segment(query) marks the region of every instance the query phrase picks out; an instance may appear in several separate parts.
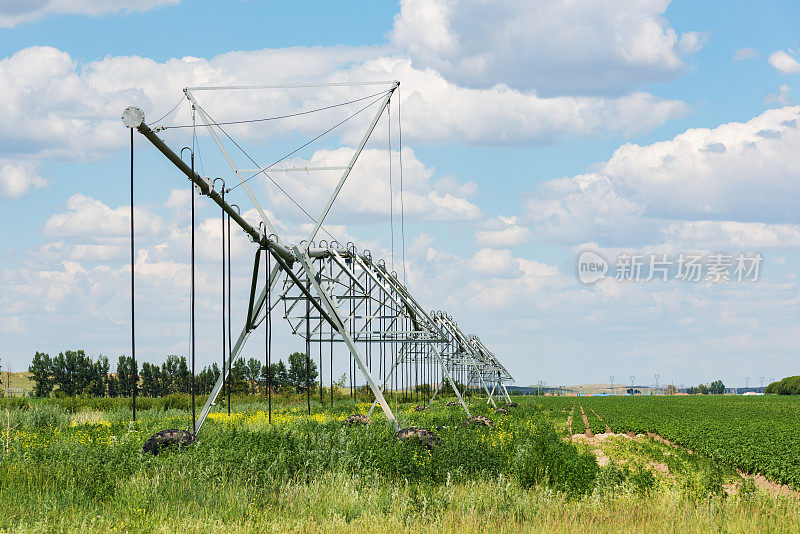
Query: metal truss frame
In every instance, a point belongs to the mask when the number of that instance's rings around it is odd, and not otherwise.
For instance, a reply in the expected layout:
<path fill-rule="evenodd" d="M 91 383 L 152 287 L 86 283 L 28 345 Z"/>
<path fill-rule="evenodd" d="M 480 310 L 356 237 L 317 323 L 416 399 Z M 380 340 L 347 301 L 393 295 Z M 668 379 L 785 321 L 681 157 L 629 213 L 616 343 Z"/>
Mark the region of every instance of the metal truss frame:
<path fill-rule="evenodd" d="M 359 253 L 353 244 L 343 247 L 339 243 L 313 242 L 316 236 L 399 83 L 395 81 L 366 83 L 240 86 L 185 88 L 184 92 L 263 221 L 264 232 L 251 226 L 213 188 L 209 180 L 192 171 L 144 122 L 144 114 L 137 108 L 127 108 L 123 116 L 126 126 L 137 129 L 196 185 L 201 195 L 207 196 L 227 213 L 259 247 L 254 262 L 254 273 L 246 321 L 222 371 L 196 421 L 195 428 L 199 432 L 218 396 L 234 362 L 239 358 L 249 336 L 280 302 L 284 304 L 284 316 L 294 333 L 313 341 L 343 342 L 375 398 L 369 414 L 379 405 L 389 421 L 398 429 L 398 422 L 384 395 L 392 378 L 402 365 L 420 361 L 435 365 L 442 379 L 428 405 L 433 402 L 446 379 L 468 417 L 470 412 L 455 377 L 464 377 L 466 388 L 478 383 L 487 395 L 487 402 L 495 406 L 494 392 L 499 388 L 510 402 L 504 382 L 514 381 L 511 375 L 477 337 L 464 334 L 449 315 L 442 313 L 428 313 L 382 261 L 375 262 L 367 251 Z M 350 85 L 389 85 L 388 89 L 347 166 L 301 169 L 306 170 L 343 170 L 342 174 L 308 238 L 296 246 L 285 244 L 248 185 L 244 173 L 281 172 L 300 169 L 287 168 L 239 169 L 215 131 L 216 124 L 197 100 L 195 93 L 203 91 L 278 88 L 345 86 Z M 392 368 L 387 375 L 385 366 L 383 381 L 376 380 L 364 356 L 372 343 L 388 344 L 395 355 Z M 263 288 L 257 292 L 258 261 L 262 253 L 270 255 L 276 261 Z M 270 299 L 277 289 L 277 299 Z"/>

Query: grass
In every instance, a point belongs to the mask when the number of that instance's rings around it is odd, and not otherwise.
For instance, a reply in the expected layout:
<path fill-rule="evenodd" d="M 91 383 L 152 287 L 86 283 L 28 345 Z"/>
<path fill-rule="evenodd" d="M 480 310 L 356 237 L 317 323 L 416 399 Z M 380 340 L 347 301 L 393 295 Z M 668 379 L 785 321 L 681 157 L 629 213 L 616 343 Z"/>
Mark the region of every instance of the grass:
<path fill-rule="evenodd" d="M 215 411 L 203 429 L 200 443 L 184 451 L 167 451 L 156 457 L 141 454 L 142 443 L 157 430 L 187 425 L 185 411 L 161 406 L 141 411 L 136 425 L 129 423 L 129 410 L 116 406 L 105 410 L 89 407 L 74 412 L 54 402 L 38 402 L 0 410 L 0 530 L 43 532 L 58 531 L 187 532 L 340 531 L 485 531 L 488 524 L 497 531 L 651 531 L 664 532 L 773 530 L 790 532 L 800 516 L 798 500 L 755 493 L 732 497 L 657 483 L 652 491 L 642 491 L 649 479 L 647 463 L 664 455 L 649 444 L 620 446 L 616 458 L 644 466 L 620 475 L 608 468 L 599 469 L 593 455 L 562 439 L 563 412 L 547 409 L 536 399 L 519 399 L 520 406 L 507 415 L 492 414 L 480 401 L 473 404 L 473 412 L 487 414 L 496 422 L 493 429 L 464 426 L 461 410 L 438 403 L 430 411 L 414 412 L 411 404 L 399 406 L 401 426 L 417 425 L 437 431 L 443 443 L 430 451 L 417 444 L 398 443 L 391 427 L 380 414 L 371 427 L 342 427 L 341 422 L 347 414 L 368 409 L 368 405 L 343 402 L 332 408 L 315 404 L 313 417 L 306 417 L 302 403 L 281 403 L 268 424 L 263 402 L 252 400 L 236 402 L 232 417 Z M 704 466 L 680 457 L 681 469 L 702 479 Z"/>
<path fill-rule="evenodd" d="M 4 369 L 0 374 L 0 391 L 4 391 L 7 387 L 16 388 L 21 388 L 31 392 L 34 388 L 34 383 L 29 372 L 6 372 Z M 20 396 L 20 392 L 12 392 L 11 394 L 15 396 Z"/>
<path fill-rule="evenodd" d="M 697 453 L 748 473 L 759 473 L 776 482 L 790 485 L 800 491 L 800 445 L 797 438 L 800 433 L 800 398 L 793 396 L 664 396 L 596 397 L 581 399 L 585 407 L 592 407 L 617 432 L 632 431 L 636 433 L 653 432 Z"/>

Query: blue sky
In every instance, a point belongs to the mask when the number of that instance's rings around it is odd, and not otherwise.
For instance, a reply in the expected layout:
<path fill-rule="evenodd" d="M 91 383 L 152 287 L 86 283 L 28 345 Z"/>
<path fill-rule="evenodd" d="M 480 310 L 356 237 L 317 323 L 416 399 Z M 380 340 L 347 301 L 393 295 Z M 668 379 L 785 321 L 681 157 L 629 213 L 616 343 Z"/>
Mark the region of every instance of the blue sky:
<path fill-rule="evenodd" d="M 611 375 L 688 384 L 720 378 L 732 385 L 795 373 L 800 295 L 796 274 L 800 246 L 797 102 L 800 68 L 796 25 L 800 8 L 794 2 L 576 2 L 571 4 L 456 1 L 282 3 L 146 0 L 132 13 L 117 1 L 8 2 L 0 12 L 0 194 L 4 231 L 0 237 L 0 356 L 4 368 L 22 369 L 36 350 L 52 352 L 77 347 L 114 357 L 128 351 L 126 275 L 127 135 L 118 118 L 125 105 L 140 105 L 151 121 L 175 106 L 185 85 L 342 80 L 399 79 L 403 127 L 403 161 L 407 176 L 406 255 L 410 286 L 429 308 L 449 310 L 466 330 L 480 335 L 523 384 L 601 382 Z M 187 221 L 184 183 L 170 164 L 137 137 L 137 202 L 141 213 L 141 351 L 146 360 L 186 351 Z M 618 282 L 608 279 L 585 286 L 576 277 L 576 257 L 587 247 L 612 260 L 620 253 L 762 254 L 761 279 L 751 283 Z M 335 232 L 391 257 L 386 124 L 382 121 L 330 220 Z M 217 212 L 203 205 L 199 228 L 207 250 L 201 251 L 202 364 L 218 354 Z M 208 103 L 220 118 L 256 117 L 369 95 L 359 88 L 348 95 L 300 91 L 273 105 L 254 96 Z M 232 132 L 261 161 L 268 161 L 331 123 L 336 113 L 290 128 Z M 289 236 L 301 235 L 303 220 L 281 195 L 262 182 L 255 186 L 263 202 Z M 300 160 L 341 158 L 365 124 L 354 120 L 352 127 L 298 154 Z M 311 187 L 301 178 L 288 176 L 284 185 L 314 211 L 330 188 L 323 177 Z M 205 171 L 223 176 L 224 163 L 202 131 L 198 141 Z M 244 296 L 251 251 L 237 241 L 238 296 Z M 162 135 L 175 148 L 191 142 L 190 130 L 169 130 Z M 302 341 L 285 334 L 277 342 L 282 351 L 302 348 Z M 184 104 L 164 124 L 186 124 L 189 110 Z"/>

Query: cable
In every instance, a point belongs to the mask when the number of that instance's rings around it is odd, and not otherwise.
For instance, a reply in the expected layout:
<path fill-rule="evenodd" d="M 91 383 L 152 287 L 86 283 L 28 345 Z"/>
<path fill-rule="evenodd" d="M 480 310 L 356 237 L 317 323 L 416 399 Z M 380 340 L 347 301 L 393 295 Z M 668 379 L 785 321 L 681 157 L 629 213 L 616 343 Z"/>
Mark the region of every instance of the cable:
<path fill-rule="evenodd" d="M 319 353 L 319 384 L 320 406 L 323 407 L 323 349 L 323 318 L 321 313 L 319 319 L 319 339 L 318 343 Z M 324 259 L 320 258 L 319 282 L 321 286 L 322 273 L 324 272 Z"/>
<path fill-rule="evenodd" d="M 192 372 L 191 383 L 192 417 L 192 432 L 194 435 L 196 431 L 195 390 L 195 202 L 194 183 L 190 181 L 191 201 L 191 315 L 191 358 Z M 191 158 L 191 164 L 192 176 L 194 176 L 194 154 L 196 134 L 193 137 L 193 144 Z M 194 121 L 194 109 L 193 111 L 193 123 Z"/>
<path fill-rule="evenodd" d="M 265 171 L 269 168 L 283 161 L 335 129 L 355 117 L 381 100 L 383 95 L 379 97 L 349 116 L 305 143 L 296 149 L 283 156 L 271 164 L 247 178 L 240 183 L 229 189 L 232 190 L 236 188 L 262 173 L 275 183 L 274 181 Z M 250 160 L 254 164 L 258 167 L 261 166 L 254 160 L 221 128 L 220 129 Z"/>
<path fill-rule="evenodd" d="M 310 299 L 306 297 L 306 376 L 306 384 L 307 396 L 308 414 L 310 415 L 311 411 L 310 400 L 310 351 L 311 346 L 310 335 Z M 306 283 L 306 288 L 307 292 L 310 292 L 310 276 Z"/>
<path fill-rule="evenodd" d="M 165 118 L 173 113 L 180 105 L 183 101 L 184 97 L 182 96 L 179 100 L 177 104 L 168 112 L 164 115 L 155 121 L 152 122 L 148 124 L 149 128 L 153 126 L 164 119 Z M 166 129 L 170 127 L 164 127 L 161 129 Z M 186 126 L 189 127 L 191 126 Z"/>
<path fill-rule="evenodd" d="M 271 424 L 272 396 L 271 354 L 272 327 L 271 314 L 272 305 L 271 304 L 271 282 L 270 278 L 271 270 L 271 259 L 269 251 L 265 248 L 266 260 L 265 268 L 266 272 L 266 303 L 267 307 L 266 314 L 266 351 L 267 373 L 267 389 L 269 412 L 268 418 L 269 424 Z"/>
<path fill-rule="evenodd" d="M 348 296 L 349 310 L 351 337 L 354 332 L 354 315 L 353 282 L 352 278 L 348 276 L 348 282 L 349 286 L 348 291 Z M 349 352 L 349 364 L 348 371 L 350 375 L 351 397 L 355 401 L 356 397 L 355 390 L 355 378 L 353 356 L 351 349 Z"/>
<path fill-rule="evenodd" d="M 390 192 L 389 196 L 390 212 L 391 249 L 391 269 L 394 270 L 394 235 L 393 212 L 393 192 L 392 169 L 392 156 L 391 133 L 391 128 L 390 105 L 387 103 L 388 141 L 389 167 L 389 178 Z"/>
<path fill-rule="evenodd" d="M 222 357 L 223 379 L 223 390 L 224 388 L 225 381 L 226 349 L 226 305 L 226 246 L 225 223 L 225 212 L 223 208 L 221 211 L 222 235 Z M 221 195 L 223 203 L 225 202 L 225 195 L 224 180 Z"/>
<path fill-rule="evenodd" d="M 329 368 L 330 378 L 330 394 L 331 408 L 333 408 L 334 401 L 333 376 L 333 354 L 334 350 L 333 343 L 334 332 L 333 329 L 333 325 L 330 325 L 331 332 L 330 339 L 330 364 Z M 329 262 L 329 275 L 330 279 L 333 279 L 333 267 L 332 262 Z"/>
<path fill-rule="evenodd" d="M 263 172 L 266 177 L 297 207 L 313 222 L 317 223 L 316 219 L 312 216 L 286 191 L 268 174 L 265 172 L 266 168 L 244 180 L 235 186 L 227 190 L 229 192 Z M 257 167 L 261 167 L 223 128 L 218 126 L 219 130 Z M 331 234 L 328 230 L 323 227 L 321 228 L 331 239 L 336 240 L 336 237 Z M 218 125 L 207 112 L 206 115 L 212 121 L 212 125 Z M 305 145 L 306 146 L 326 133 L 325 132 Z M 353 115 L 344 121 L 348 120 L 356 115 Z M 328 132 L 337 126 L 337 125 L 327 131 Z M 363 109 L 358 112 L 359 114 Z"/>
<path fill-rule="evenodd" d="M 403 281 L 404 285 L 407 285 L 407 280 L 405 256 L 405 242 L 404 219 L 403 178 L 402 142 L 402 126 L 400 113 L 401 105 L 401 100 L 398 85 L 398 106 L 397 119 L 398 125 L 399 158 L 400 180 L 400 193 L 401 215 L 401 246 L 402 254 L 401 259 L 403 266 Z"/>
<path fill-rule="evenodd" d="M 232 339 L 231 316 L 231 280 L 232 276 L 231 271 L 231 219 L 230 215 L 227 215 L 227 244 L 228 248 L 227 252 L 228 272 L 228 300 L 227 304 L 228 308 L 228 361 L 230 367 L 230 361 L 232 354 Z M 226 376 L 223 368 L 223 390 L 227 384 L 227 393 L 224 394 L 227 401 L 228 416 L 230 417 L 230 390 L 229 373 Z M 238 211 L 238 207 L 234 203 L 231 207 L 236 206 Z"/>
<path fill-rule="evenodd" d="M 317 112 L 344 106 L 362 101 L 380 95 L 384 95 L 390 91 L 386 90 L 353 100 L 341 103 L 285 115 L 268 117 L 264 118 L 234 121 L 230 121 L 215 123 L 215 125 L 230 125 L 254 123 L 276 120 L 301 116 Z M 190 125 L 176 125 L 172 126 L 166 126 L 162 129 L 176 129 L 193 127 Z M 151 124 L 156 123 L 163 119 L 165 116 Z M 171 112 L 180 105 L 180 101 Z"/>

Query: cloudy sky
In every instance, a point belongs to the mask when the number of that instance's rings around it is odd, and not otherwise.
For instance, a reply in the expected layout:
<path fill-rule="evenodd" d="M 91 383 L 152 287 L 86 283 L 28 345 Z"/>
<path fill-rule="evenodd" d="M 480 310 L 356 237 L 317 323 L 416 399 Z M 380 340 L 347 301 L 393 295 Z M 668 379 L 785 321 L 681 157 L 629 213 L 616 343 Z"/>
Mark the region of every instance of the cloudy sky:
<path fill-rule="evenodd" d="M 465 331 L 478 334 L 523 385 L 626 381 L 687 384 L 721 379 L 730 386 L 798 373 L 800 229 L 800 57 L 796 29 L 800 9 L 794 1 L 692 3 L 686 0 L 554 1 L 407 0 L 399 2 L 284 2 L 147 0 L 134 3 L 115 0 L 13 0 L 0 3 L 0 354 L 4 371 L 25 369 L 34 352 L 80 348 L 115 358 L 129 351 L 128 133 L 118 117 L 128 104 L 143 108 L 148 124 L 167 114 L 158 126 L 187 126 L 192 116 L 181 89 L 188 86 L 400 80 L 400 86 L 327 221 L 330 233 L 388 259 L 427 308 L 449 310 Z M 138 355 L 157 362 L 169 353 L 187 354 L 189 226 L 187 181 L 139 135 L 136 156 Z M 228 132 L 258 164 L 273 162 L 370 103 L 379 88 L 361 87 L 205 93 L 197 97 L 216 121 L 234 121 L 294 113 L 354 100 L 359 102 L 292 119 L 229 126 Z M 198 205 L 198 359 L 203 366 L 220 356 L 220 218 L 204 198 Z M 706 267 L 712 256 L 761 258 L 757 280 L 727 280 L 679 280 L 675 264 L 663 279 L 645 280 L 650 255 L 674 261 L 682 254 L 700 256 Z M 291 166 L 337 166 L 347 162 L 374 106 L 286 159 Z M 276 185 L 260 177 L 250 184 L 281 232 L 291 240 L 307 231 L 309 220 Z M 323 172 L 273 175 L 284 191 L 311 213 L 319 212 L 337 177 Z M 234 323 L 241 323 L 253 251 L 243 236 L 234 240 Z M 205 175 L 234 179 L 208 135 L 197 130 L 198 166 Z M 577 258 L 586 249 L 609 261 L 607 277 L 589 285 L 578 280 Z M 640 281 L 616 281 L 620 257 L 641 256 L 645 274 Z M 175 149 L 192 143 L 192 128 L 169 128 L 159 134 Z M 283 332 L 275 341 L 279 351 L 301 350 L 304 342 Z M 402 128 L 403 222 L 400 217 L 398 114 Z M 255 221 L 250 201 L 239 187 L 229 196 Z M 264 354 L 255 335 L 246 356 Z M 241 151 L 234 151 L 239 166 L 253 166 Z"/>

